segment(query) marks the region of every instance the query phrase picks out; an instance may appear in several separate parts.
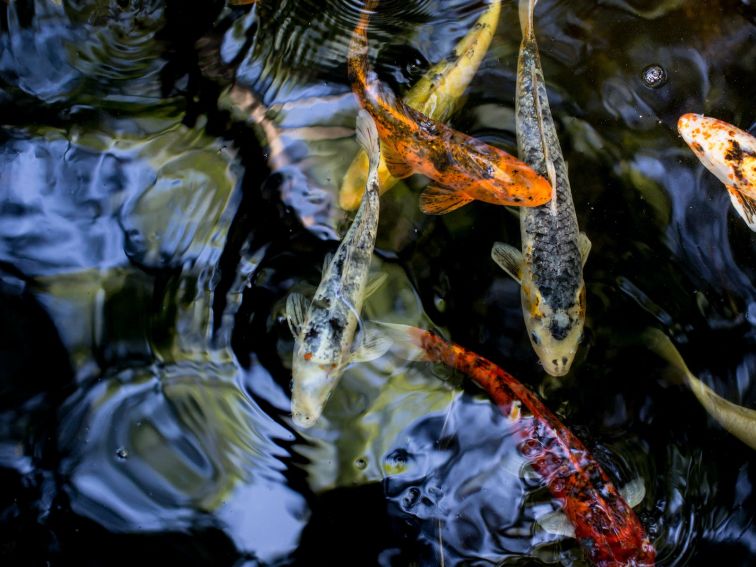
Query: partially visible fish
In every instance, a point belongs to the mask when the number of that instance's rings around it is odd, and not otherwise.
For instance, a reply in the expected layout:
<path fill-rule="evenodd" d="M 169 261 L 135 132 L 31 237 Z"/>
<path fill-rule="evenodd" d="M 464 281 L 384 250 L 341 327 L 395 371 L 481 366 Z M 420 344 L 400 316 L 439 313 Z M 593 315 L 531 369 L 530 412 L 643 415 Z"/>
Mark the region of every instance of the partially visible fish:
<path fill-rule="evenodd" d="M 587 557 L 598 567 L 642 566 L 646 567 L 655 565 L 655 550 L 635 513 L 588 450 L 531 391 L 514 377 L 490 361 L 459 345 L 447 342 L 432 332 L 413 327 L 381 323 L 388 335 L 392 336 L 396 344 L 406 349 L 404 355 L 411 359 L 442 363 L 465 374 L 485 390 L 504 415 L 517 425 L 516 433 L 521 439 L 518 449 L 546 485 L 554 499 L 558 501 Z"/>
<path fill-rule="evenodd" d="M 295 339 L 292 368 L 292 419 L 299 427 L 311 427 L 320 416 L 327 401 L 337 384 L 346 366 L 353 361 L 367 361 L 381 356 L 390 345 L 382 334 L 361 324 L 361 343 L 353 350 L 353 346 L 364 300 L 382 282 L 381 278 L 368 286 L 369 270 L 377 232 L 380 206 L 377 173 L 380 151 L 378 135 L 373 120 L 362 110 L 358 116 L 357 139 L 370 157 L 370 167 L 366 189 L 359 210 L 331 260 L 326 262 L 321 281 L 309 306 L 302 294 L 294 293 L 287 298 L 286 316 Z"/>
<path fill-rule="evenodd" d="M 368 0 L 351 39 L 348 56 L 348 68 L 353 87 L 362 107 L 374 118 L 382 144 L 382 153 L 389 171 L 394 177 L 403 178 L 417 172 L 429 177 L 433 181 L 420 196 L 420 208 L 427 214 L 446 214 L 474 200 L 495 204 L 531 207 L 545 203 L 552 197 L 549 183 L 524 163 L 503 151 L 457 131 L 415 110 L 400 100 L 368 70 L 367 15 L 375 10 L 378 0 Z"/>
<path fill-rule="evenodd" d="M 519 155 L 528 164 L 551 181 L 554 196 L 548 204 L 533 208 L 520 208 L 521 230 L 521 251 L 508 244 L 496 243 L 491 250 L 492 259 L 521 285 L 521 298 L 525 322 L 532 345 L 546 371 L 552 376 L 563 376 L 569 371 L 582 336 L 585 317 L 585 287 L 583 277 L 583 265 L 587 259 L 591 244 L 585 234 L 579 232 L 567 171 L 549 105 L 533 24 L 533 13 L 537 0 L 520 0 L 520 20 L 523 36 L 520 48 L 517 79 L 516 122 Z"/>
<path fill-rule="evenodd" d="M 446 122 L 459 107 L 464 92 L 473 78 L 487 51 L 495 32 L 501 9 L 501 0 L 493 0 L 488 5 L 474 25 L 457 45 L 451 54 L 429 69 L 425 74 L 406 94 L 403 99 L 408 106 L 435 120 Z M 339 203 L 342 208 L 350 210 L 358 206 L 364 189 L 368 167 L 368 159 L 365 151 L 359 151 L 346 173 L 340 190 Z M 399 180 L 390 174 L 382 157 L 378 172 L 381 194 L 393 187 Z"/>
<path fill-rule="evenodd" d="M 699 379 L 689 370 L 682 357 L 668 337 L 658 329 L 649 329 L 644 335 L 650 349 L 671 364 L 683 382 L 688 386 L 704 408 L 721 426 L 751 448 L 756 450 L 756 410 L 737 405 L 721 397 Z"/>
<path fill-rule="evenodd" d="M 678 121 L 678 131 L 688 145 L 706 168 L 714 174 L 725 186 L 735 209 L 752 231 L 756 231 L 756 137 L 726 122 L 698 114 L 689 113 L 681 116 Z"/>

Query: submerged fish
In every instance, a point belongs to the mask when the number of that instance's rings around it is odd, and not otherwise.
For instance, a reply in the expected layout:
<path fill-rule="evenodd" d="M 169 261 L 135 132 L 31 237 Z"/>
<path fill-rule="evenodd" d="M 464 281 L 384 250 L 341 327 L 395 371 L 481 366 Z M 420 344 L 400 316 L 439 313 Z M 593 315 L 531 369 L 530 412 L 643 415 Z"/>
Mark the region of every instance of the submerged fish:
<path fill-rule="evenodd" d="M 681 116 L 678 121 L 678 131 L 705 167 L 710 171 L 725 185 L 733 205 L 752 231 L 756 231 L 756 137 L 732 125 L 717 119 L 697 114 L 689 113 Z"/>
<path fill-rule="evenodd" d="M 446 122 L 460 105 L 462 95 L 473 78 L 487 51 L 495 32 L 501 9 L 501 0 L 493 0 L 488 5 L 474 25 L 457 45 L 451 54 L 429 69 L 425 74 L 406 94 L 403 99 L 408 106 L 435 120 Z M 339 202 L 342 208 L 350 210 L 358 206 L 364 189 L 368 166 L 368 158 L 364 151 L 360 151 L 353 161 L 344 177 L 340 191 Z M 381 194 L 393 187 L 399 180 L 390 174 L 382 157 L 378 170 Z"/>
<path fill-rule="evenodd" d="M 753 449 L 756 449 L 756 410 L 737 405 L 721 397 L 699 379 L 689 370 L 682 357 L 668 337 L 658 329 L 651 329 L 645 332 L 645 337 L 650 349 L 670 363 L 683 381 L 690 389 L 705 409 L 722 427 Z"/>
<path fill-rule="evenodd" d="M 399 99 L 368 70 L 367 16 L 378 4 L 377 0 L 369 0 L 352 35 L 348 57 L 348 68 L 354 91 L 363 107 L 374 118 L 382 144 L 382 153 L 389 171 L 394 177 L 403 178 L 416 172 L 424 174 L 434 182 L 421 193 L 420 207 L 427 214 L 446 214 L 476 199 L 493 204 L 531 207 L 546 203 L 552 195 L 549 183 L 524 163 L 505 152 L 457 131 L 415 110 Z"/>
<path fill-rule="evenodd" d="M 553 187 L 553 197 L 549 204 L 520 210 L 522 251 L 504 243 L 495 243 L 491 252 L 492 260 L 521 284 L 521 298 L 525 322 L 533 347 L 546 371 L 553 376 L 562 376 L 569 371 L 583 333 L 585 314 L 585 289 L 583 277 L 583 266 L 590 250 L 590 240 L 579 231 L 569 183 L 567 167 L 563 157 L 549 105 L 533 24 L 533 12 L 537 0 L 520 0 L 520 20 L 523 34 L 518 63 L 516 115 L 518 150 L 521 158 L 539 173 L 548 177 Z"/>
<path fill-rule="evenodd" d="M 558 501 L 587 557 L 597 567 L 650 566 L 655 565 L 655 551 L 637 516 L 587 449 L 532 392 L 515 378 L 490 361 L 463 347 L 446 341 L 429 331 L 401 325 L 381 324 L 396 339 L 396 343 L 408 349 L 408 358 L 442 363 L 465 374 L 486 391 L 504 415 L 517 424 L 517 433 L 521 439 L 518 449 L 535 471 L 544 481 L 553 498 Z"/>
<path fill-rule="evenodd" d="M 381 356 L 390 345 L 383 335 L 362 325 L 361 342 L 357 349 L 353 348 L 363 302 L 381 283 L 382 278 L 368 285 L 369 270 L 377 232 L 380 205 L 377 178 L 377 169 L 380 150 L 378 135 L 373 121 L 365 111 L 358 114 L 357 139 L 370 155 L 370 168 L 365 195 L 352 223 L 331 260 L 326 261 L 321 281 L 309 306 L 302 294 L 294 293 L 287 298 L 286 316 L 295 339 L 292 368 L 292 419 L 299 427 L 311 427 L 316 421 L 349 362 L 370 360 Z"/>

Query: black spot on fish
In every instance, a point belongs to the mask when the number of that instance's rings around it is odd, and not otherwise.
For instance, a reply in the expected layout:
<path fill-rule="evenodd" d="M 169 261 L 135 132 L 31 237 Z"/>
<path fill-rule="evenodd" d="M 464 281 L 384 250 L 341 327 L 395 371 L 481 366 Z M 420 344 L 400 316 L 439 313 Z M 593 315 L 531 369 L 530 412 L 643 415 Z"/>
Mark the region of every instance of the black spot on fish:
<path fill-rule="evenodd" d="M 328 323 L 331 328 L 333 335 L 334 341 L 339 342 L 344 332 L 344 327 L 342 323 L 339 319 L 333 317 L 328 320 Z"/>
<path fill-rule="evenodd" d="M 572 326 L 571 321 L 569 321 L 565 324 L 560 324 L 554 317 L 550 324 L 549 331 L 552 337 L 558 340 L 564 340 L 568 334 Z"/>
<path fill-rule="evenodd" d="M 431 160 L 433 164 L 437 171 L 441 172 L 445 171 L 448 167 L 454 163 L 454 158 L 449 152 L 445 151 L 439 151 L 441 152 L 436 152 L 431 155 Z"/>

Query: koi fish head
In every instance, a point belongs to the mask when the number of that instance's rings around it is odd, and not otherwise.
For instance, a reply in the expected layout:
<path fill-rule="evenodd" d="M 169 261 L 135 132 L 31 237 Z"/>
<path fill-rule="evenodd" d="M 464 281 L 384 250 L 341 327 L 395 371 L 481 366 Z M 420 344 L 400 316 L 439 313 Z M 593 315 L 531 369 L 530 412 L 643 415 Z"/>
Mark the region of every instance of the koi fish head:
<path fill-rule="evenodd" d="M 311 428 L 320 417 L 328 399 L 336 386 L 343 370 L 337 364 L 323 363 L 314 359 L 311 353 L 303 352 L 298 348 L 293 361 L 292 378 L 292 417 L 296 426 L 303 428 Z"/>
<path fill-rule="evenodd" d="M 481 172 L 477 178 L 477 190 L 473 197 L 494 204 L 514 206 L 533 207 L 548 203 L 552 197 L 552 188 L 551 183 L 526 164 L 503 151 L 494 147 L 490 153 L 491 160 L 487 163 L 478 163 L 476 169 Z"/>
<path fill-rule="evenodd" d="M 585 285 L 580 285 L 572 304 L 566 308 L 553 308 L 546 303 L 541 293 L 535 286 L 529 286 L 523 283 L 522 290 L 522 303 L 525 322 L 533 348 L 547 373 L 557 377 L 563 376 L 569 372 L 583 334 L 585 305 Z"/>
<path fill-rule="evenodd" d="M 681 116 L 678 121 L 678 131 L 702 163 L 721 181 L 726 185 L 736 188 L 752 198 L 756 198 L 756 138 L 744 131 L 732 125 L 717 119 L 697 114 L 689 113 Z"/>

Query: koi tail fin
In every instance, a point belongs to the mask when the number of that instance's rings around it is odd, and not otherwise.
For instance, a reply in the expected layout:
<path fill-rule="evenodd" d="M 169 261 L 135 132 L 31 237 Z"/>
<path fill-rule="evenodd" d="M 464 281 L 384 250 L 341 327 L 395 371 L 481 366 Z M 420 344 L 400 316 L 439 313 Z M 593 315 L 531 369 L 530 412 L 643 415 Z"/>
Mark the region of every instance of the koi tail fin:
<path fill-rule="evenodd" d="M 756 410 L 743 407 L 728 401 L 717 394 L 710 388 L 691 373 L 681 356 L 668 337 L 656 329 L 649 329 L 644 335 L 650 348 L 657 354 L 674 366 L 677 371 L 683 374 L 685 382 L 703 407 L 723 428 L 753 449 L 756 449 Z"/>
<path fill-rule="evenodd" d="M 348 73 L 353 85 L 353 89 L 361 99 L 365 99 L 368 86 L 368 56 L 369 52 L 367 32 L 370 13 L 374 13 L 379 0 L 367 0 L 361 12 L 359 20 L 352 34 L 348 50 Z"/>
<path fill-rule="evenodd" d="M 369 164 L 368 183 L 376 175 L 380 161 L 380 140 L 376 125 L 373 119 L 368 112 L 364 110 L 358 111 L 356 131 L 357 141 L 368 156 Z"/>
<path fill-rule="evenodd" d="M 393 353 L 407 361 L 430 361 L 431 359 L 423 347 L 422 337 L 428 332 L 420 328 L 401 324 L 374 321 L 373 323 L 391 340 L 395 348 Z"/>
<path fill-rule="evenodd" d="M 534 34 L 534 15 L 535 5 L 537 4 L 537 0 L 519 0 L 519 17 L 523 38 L 528 38 Z"/>

